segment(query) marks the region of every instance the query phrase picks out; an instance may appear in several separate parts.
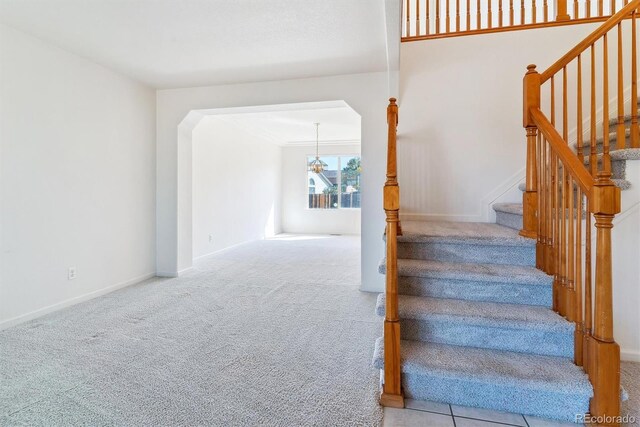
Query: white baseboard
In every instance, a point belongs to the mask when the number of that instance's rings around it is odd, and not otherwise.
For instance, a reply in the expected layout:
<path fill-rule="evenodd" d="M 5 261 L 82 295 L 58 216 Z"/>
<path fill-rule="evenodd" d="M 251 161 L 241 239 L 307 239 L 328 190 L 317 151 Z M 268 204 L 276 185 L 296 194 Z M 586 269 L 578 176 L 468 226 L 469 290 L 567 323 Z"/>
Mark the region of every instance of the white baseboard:
<path fill-rule="evenodd" d="M 188 267 L 179 271 L 178 271 L 177 275 L 178 277 L 194 269 L 193 268 L 192 266 L 190 267 Z"/>
<path fill-rule="evenodd" d="M 636 351 L 630 350 L 621 349 L 621 360 L 624 361 L 636 362 L 640 362 L 640 351 Z"/>
<path fill-rule="evenodd" d="M 157 271 L 155 274 L 155 276 L 165 278 L 174 278 L 178 277 L 179 272 L 165 272 Z"/>
<path fill-rule="evenodd" d="M 418 213 L 404 214 L 400 213 L 400 219 L 403 220 L 410 221 L 414 220 L 419 221 L 445 221 L 468 222 L 482 222 L 483 220 L 482 215 L 469 215 L 447 214 L 422 214 Z"/>
<path fill-rule="evenodd" d="M 240 246 L 249 243 L 260 240 L 265 240 L 270 238 L 266 237 L 263 237 L 258 239 L 253 240 L 249 240 L 238 243 L 232 245 L 212 252 L 193 258 L 192 262 L 198 261 L 214 255 L 220 254 Z M 188 269 L 186 269 L 179 272 L 180 274 Z"/>
<path fill-rule="evenodd" d="M 519 184 L 526 178 L 526 167 L 519 170 L 507 179 L 484 197 L 481 201 L 481 210 L 482 222 L 495 222 L 496 217 L 492 207 L 495 203 L 501 202 L 500 199 L 519 186 Z"/>
<path fill-rule="evenodd" d="M 477 222 L 495 222 L 495 214 L 492 208 L 493 204 L 501 201 L 501 199 L 520 184 L 524 180 L 526 168 L 522 168 L 515 173 L 481 199 L 479 208 L 480 212 L 473 214 L 454 214 L 410 213 L 403 213 L 400 210 L 400 220 L 435 221 Z"/>
<path fill-rule="evenodd" d="M 112 292 L 117 290 L 140 282 L 156 276 L 156 273 L 148 273 L 140 276 L 117 284 L 66 300 L 25 314 L 5 320 L 0 323 L 0 330 L 6 329 L 19 324 L 71 306 Z"/>

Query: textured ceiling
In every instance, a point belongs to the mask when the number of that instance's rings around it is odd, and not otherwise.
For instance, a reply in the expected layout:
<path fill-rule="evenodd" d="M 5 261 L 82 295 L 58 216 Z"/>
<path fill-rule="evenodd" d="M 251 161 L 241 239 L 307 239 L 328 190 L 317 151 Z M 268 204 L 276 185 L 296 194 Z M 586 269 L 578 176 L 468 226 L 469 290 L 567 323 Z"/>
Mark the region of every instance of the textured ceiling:
<path fill-rule="evenodd" d="M 215 84 L 286 79 L 386 70 L 386 50 L 384 4 L 383 0 L 0 0 L 0 22 L 30 34 L 158 88 L 187 87 Z"/>
<path fill-rule="evenodd" d="M 207 117 L 214 120 L 221 120 L 232 123 L 252 133 L 279 145 L 315 145 L 315 122 L 320 123 L 319 130 L 319 141 L 321 145 L 348 143 L 360 143 L 360 116 L 348 106 L 343 107 L 290 110 L 216 115 Z"/>

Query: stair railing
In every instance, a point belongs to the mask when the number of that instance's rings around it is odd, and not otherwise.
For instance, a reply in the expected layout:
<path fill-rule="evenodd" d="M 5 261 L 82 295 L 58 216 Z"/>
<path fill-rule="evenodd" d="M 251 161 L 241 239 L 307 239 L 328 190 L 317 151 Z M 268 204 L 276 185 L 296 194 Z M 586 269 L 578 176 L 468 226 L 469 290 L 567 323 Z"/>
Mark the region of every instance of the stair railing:
<path fill-rule="evenodd" d="M 388 137 L 387 162 L 387 178 L 383 191 L 383 204 L 386 216 L 386 263 L 385 286 L 386 301 L 384 325 L 384 371 L 383 388 L 380 398 L 380 405 L 400 408 L 404 407 L 404 401 L 401 384 L 400 326 L 398 303 L 397 239 L 400 233 L 399 210 L 399 187 L 397 179 L 397 159 L 396 152 L 398 113 L 398 108 L 395 98 L 391 98 L 387 109 Z"/>
<path fill-rule="evenodd" d="M 531 64 L 523 80 L 524 94 L 523 122 L 527 137 L 527 157 L 526 190 L 523 196 L 524 213 L 522 235 L 536 239 L 536 266 L 553 276 L 553 310 L 576 324 L 575 337 L 575 363 L 583 367 L 593 385 L 594 393 L 590 406 L 590 414 L 606 425 L 618 425 L 620 410 L 620 351 L 613 334 L 613 324 L 611 232 L 615 215 L 620 212 L 620 190 L 612 180 L 610 139 L 616 138 L 616 148 L 624 148 L 628 137 L 630 147 L 640 147 L 640 133 L 638 127 L 637 43 L 638 11 L 640 0 L 633 0 L 540 75 Z M 618 108 L 615 135 L 610 133 L 610 102 Z M 625 93 L 629 93 L 630 126 L 625 128 Z M 576 153 L 569 146 L 570 127 L 575 124 Z M 609 85 L 612 81 L 616 84 L 615 97 L 610 97 Z M 556 92 L 556 85 L 561 86 L 561 91 Z"/>
<path fill-rule="evenodd" d="M 403 0 L 403 24 L 402 41 L 409 41 L 430 39 L 496 32 L 605 21 L 627 4 L 628 0 L 459 0 Z"/>

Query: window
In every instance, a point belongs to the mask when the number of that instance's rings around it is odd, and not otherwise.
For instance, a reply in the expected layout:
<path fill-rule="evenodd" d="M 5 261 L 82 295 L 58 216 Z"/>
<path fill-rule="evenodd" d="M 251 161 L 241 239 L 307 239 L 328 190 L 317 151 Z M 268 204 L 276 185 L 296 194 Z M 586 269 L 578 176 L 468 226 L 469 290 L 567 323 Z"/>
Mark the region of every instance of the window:
<path fill-rule="evenodd" d="M 361 160 L 359 156 L 325 156 L 320 158 L 324 169 L 321 173 L 316 173 L 307 169 L 308 187 L 308 208 L 319 209 L 360 208 Z M 307 157 L 307 166 L 315 159 L 315 157 Z"/>

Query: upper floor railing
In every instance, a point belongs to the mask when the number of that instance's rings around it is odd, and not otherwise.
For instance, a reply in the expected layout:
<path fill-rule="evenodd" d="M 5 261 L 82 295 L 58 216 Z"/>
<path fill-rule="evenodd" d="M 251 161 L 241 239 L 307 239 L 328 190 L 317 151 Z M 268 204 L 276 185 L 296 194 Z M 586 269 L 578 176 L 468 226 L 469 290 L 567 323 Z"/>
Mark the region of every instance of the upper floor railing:
<path fill-rule="evenodd" d="M 403 0 L 403 19 L 402 40 L 407 41 L 523 29 L 604 21 L 628 4 L 628 0 Z"/>

